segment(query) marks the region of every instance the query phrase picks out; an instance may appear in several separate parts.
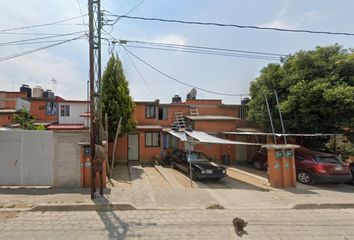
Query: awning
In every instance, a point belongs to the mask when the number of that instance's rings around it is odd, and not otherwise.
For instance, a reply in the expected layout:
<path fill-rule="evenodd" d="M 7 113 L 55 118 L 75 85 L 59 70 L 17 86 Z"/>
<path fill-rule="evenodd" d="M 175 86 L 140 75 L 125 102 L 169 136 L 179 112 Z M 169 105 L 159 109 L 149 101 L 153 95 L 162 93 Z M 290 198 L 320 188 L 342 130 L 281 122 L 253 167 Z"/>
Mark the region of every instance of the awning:
<path fill-rule="evenodd" d="M 272 136 L 274 135 L 278 137 L 284 136 L 282 133 L 278 133 L 272 134 L 274 133 L 255 132 L 223 132 L 223 134 L 232 135 L 251 135 Z M 332 134 L 316 133 L 312 134 L 300 133 L 298 134 L 286 134 L 284 135 L 286 136 L 301 137 L 313 137 L 328 136 L 339 135 L 343 135 L 341 134 Z"/>
<path fill-rule="evenodd" d="M 171 131 L 167 132 L 183 141 L 187 141 L 195 143 L 214 144 L 219 144 L 240 145 L 256 145 L 260 146 L 263 144 L 245 142 L 233 141 L 220 138 L 213 136 L 201 131 Z"/>

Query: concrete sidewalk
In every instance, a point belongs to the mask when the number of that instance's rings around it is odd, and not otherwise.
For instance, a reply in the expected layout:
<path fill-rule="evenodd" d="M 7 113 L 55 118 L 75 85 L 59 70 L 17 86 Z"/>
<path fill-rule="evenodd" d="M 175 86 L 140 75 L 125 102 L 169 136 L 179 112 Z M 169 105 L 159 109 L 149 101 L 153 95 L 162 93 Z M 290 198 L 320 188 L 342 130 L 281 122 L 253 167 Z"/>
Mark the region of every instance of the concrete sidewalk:
<path fill-rule="evenodd" d="M 39 211 L 52 210 L 102 210 L 165 209 L 251 209 L 303 209 L 326 208 L 354 208 L 354 187 L 347 185 L 323 185 L 309 186 L 298 184 L 298 188 L 280 189 L 269 188 L 264 192 L 265 180 L 262 176 L 254 177 L 252 181 L 256 181 L 259 186 L 255 187 L 248 183 L 243 183 L 242 178 L 251 178 L 253 173 L 246 173 L 241 170 L 228 170 L 230 176 L 216 182 L 195 181 L 192 187 L 188 187 L 172 174 L 170 169 L 165 169 L 158 166 L 155 170 L 153 167 L 143 168 L 139 165 L 133 165 L 126 169 L 129 174 L 129 179 L 125 176 L 113 180 L 118 184 L 114 187 L 105 188 L 104 197 L 93 200 L 90 199 L 90 190 L 81 188 L 73 189 L 29 188 L 0 188 L 0 211 L 19 210 L 35 210 Z M 187 178 L 182 173 L 179 178 Z"/>

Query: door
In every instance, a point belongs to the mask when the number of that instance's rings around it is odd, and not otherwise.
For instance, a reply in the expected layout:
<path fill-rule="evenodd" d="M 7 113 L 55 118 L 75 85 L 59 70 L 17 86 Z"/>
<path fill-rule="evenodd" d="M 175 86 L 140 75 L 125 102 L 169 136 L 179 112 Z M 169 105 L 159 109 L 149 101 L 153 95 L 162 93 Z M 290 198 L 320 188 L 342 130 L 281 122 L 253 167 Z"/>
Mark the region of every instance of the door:
<path fill-rule="evenodd" d="M 135 160 L 139 160 L 139 135 L 137 134 L 128 134 L 128 158 L 129 162 L 130 160 L 134 161 Z"/>
<path fill-rule="evenodd" d="M 247 145 L 236 145 L 235 150 L 236 148 L 236 161 L 239 162 L 246 162 L 247 160 Z M 237 136 L 236 141 L 247 142 L 247 137 L 245 136 Z"/>

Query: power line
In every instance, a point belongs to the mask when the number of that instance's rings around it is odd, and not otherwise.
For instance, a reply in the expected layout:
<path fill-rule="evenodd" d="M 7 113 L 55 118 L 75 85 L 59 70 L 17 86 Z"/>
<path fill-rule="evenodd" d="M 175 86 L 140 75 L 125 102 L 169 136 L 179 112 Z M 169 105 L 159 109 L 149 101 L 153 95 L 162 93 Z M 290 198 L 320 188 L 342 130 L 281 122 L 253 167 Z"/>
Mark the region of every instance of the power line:
<path fill-rule="evenodd" d="M 80 18 L 83 16 L 79 16 L 75 17 L 67 18 L 65 19 L 56 21 L 48 23 L 33 25 L 26 26 L 22 27 L 13 28 L 5 29 L 0 30 L 0 32 L 6 32 L 11 31 L 24 29 L 35 28 L 46 26 L 55 25 L 59 23 L 60 23 L 73 20 L 76 19 Z"/>
<path fill-rule="evenodd" d="M 86 26 L 87 26 L 85 22 L 85 15 L 83 13 L 81 6 L 80 0 L 77 0 L 78 5 L 79 7 L 80 13 L 82 17 L 82 21 L 84 26 L 84 30 L 86 30 Z"/>
<path fill-rule="evenodd" d="M 124 15 L 129 15 L 131 13 L 135 10 L 147 0 L 143 0 L 141 1 L 135 6 Z"/>
<path fill-rule="evenodd" d="M 68 40 L 62 41 L 61 42 L 49 45 L 34 49 L 25 51 L 23 52 L 18 53 L 6 56 L 0 58 L 0 62 L 14 58 L 26 55 L 32 53 L 42 50 L 57 46 L 68 42 L 76 40 L 81 38 L 86 35 L 81 35 L 81 36 L 74 38 Z"/>
<path fill-rule="evenodd" d="M 136 55 L 129 50 L 123 45 L 121 43 L 121 45 L 127 52 L 140 61 L 151 68 L 152 69 L 170 79 L 186 86 L 198 89 L 198 90 L 214 94 L 218 95 L 229 96 L 243 96 L 246 94 L 236 94 L 222 93 L 209 90 L 198 87 L 184 82 L 177 79 L 161 71 Z"/>
<path fill-rule="evenodd" d="M 20 43 L 33 41 L 38 40 L 48 39 L 53 38 L 66 36 L 80 34 L 80 33 L 84 33 L 86 31 L 79 31 L 77 32 L 67 33 L 63 34 L 59 34 L 51 36 L 42 37 L 26 39 L 13 41 L 6 42 L 2 42 L 2 44 L 0 41 L 0 46 L 2 46 L 15 43 Z"/>
<path fill-rule="evenodd" d="M 199 25 L 209 26 L 226 27 L 231 27 L 245 29 L 266 30 L 276 31 L 287 32 L 300 33 L 321 34 L 335 35 L 354 36 L 354 33 L 342 32 L 320 31 L 313 30 L 295 29 L 276 28 L 272 27 L 264 27 L 249 25 L 228 24 L 226 23 L 206 22 L 192 21 L 188 21 L 172 19 L 152 18 L 142 17 L 136 16 L 120 15 L 110 14 L 110 16 L 113 16 L 118 18 L 116 19 L 121 19 L 122 18 L 140 20 L 149 21 L 155 21 L 171 23 L 178 23 L 182 24 Z"/>
<path fill-rule="evenodd" d="M 132 48 L 148 49 L 155 50 L 159 50 L 168 51 L 179 52 L 194 53 L 207 55 L 220 56 L 232 57 L 243 58 L 247 58 L 261 60 L 272 60 L 279 61 L 281 60 L 280 57 L 270 57 L 257 55 L 245 54 L 226 53 L 222 53 L 207 51 L 194 50 L 174 49 L 163 48 L 155 47 L 134 46 L 127 46 L 125 47 Z"/>
<path fill-rule="evenodd" d="M 143 81 L 145 85 L 149 91 L 152 96 L 156 99 L 157 99 L 156 95 L 154 94 L 152 90 L 149 86 L 147 82 L 141 73 L 138 69 L 136 65 L 128 52 L 125 49 L 125 52 L 134 68 L 140 77 Z"/>
<path fill-rule="evenodd" d="M 0 45 L 0 47 L 5 46 L 18 46 L 23 45 L 36 44 L 51 43 L 55 42 L 59 42 L 67 40 L 71 40 L 69 39 L 62 39 L 60 40 L 55 40 L 39 41 L 26 42 L 14 43 L 10 43 L 6 45 Z"/>
<path fill-rule="evenodd" d="M 263 55 L 267 55 L 280 57 L 284 57 L 287 55 L 285 54 L 274 53 L 264 52 L 255 51 L 243 50 L 234 49 L 224 48 L 211 47 L 203 46 L 189 45 L 181 44 L 175 44 L 156 42 L 143 41 L 131 40 L 118 40 L 120 41 L 124 41 L 128 43 L 132 42 L 133 43 L 143 44 L 157 46 L 168 46 L 180 48 L 186 48 L 199 49 L 214 50 L 226 52 L 232 52 L 247 53 Z"/>

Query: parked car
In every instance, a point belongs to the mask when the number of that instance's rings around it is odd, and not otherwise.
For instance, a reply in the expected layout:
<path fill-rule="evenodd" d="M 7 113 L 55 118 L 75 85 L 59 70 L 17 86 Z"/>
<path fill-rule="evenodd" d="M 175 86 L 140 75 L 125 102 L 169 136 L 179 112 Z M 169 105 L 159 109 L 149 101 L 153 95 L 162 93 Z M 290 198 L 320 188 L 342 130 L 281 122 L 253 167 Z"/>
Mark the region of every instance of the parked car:
<path fill-rule="evenodd" d="M 192 169 L 192 180 L 201 179 L 219 179 L 226 176 L 226 169 L 223 167 L 211 161 L 209 157 L 203 153 L 198 151 L 191 151 L 190 156 L 190 164 L 188 160 L 188 151 L 184 150 L 179 150 L 177 149 L 172 152 L 171 160 L 170 158 L 170 164 L 171 168 L 177 168 L 184 172 L 188 174 L 190 173 L 190 165 Z"/>
<path fill-rule="evenodd" d="M 344 183 L 352 181 L 352 174 L 348 165 L 338 159 L 335 155 L 326 153 L 313 151 L 305 147 L 301 146 L 301 147 L 294 150 L 295 154 L 295 163 L 297 179 L 300 182 L 306 184 L 311 184 L 319 182 Z M 256 167 L 262 166 L 261 169 L 265 169 L 268 167 L 267 160 L 267 156 L 265 152 L 261 151 L 253 156 L 253 166 Z"/>
<path fill-rule="evenodd" d="M 354 185 L 354 161 L 353 159 L 349 159 L 345 162 L 348 164 L 353 177 L 351 182 L 347 182 L 350 183 L 352 185 Z"/>
<path fill-rule="evenodd" d="M 268 166 L 267 157 L 267 152 L 265 148 L 261 148 L 259 151 L 252 155 L 251 159 L 249 162 L 254 168 L 258 170 L 262 170 L 267 171 Z"/>

